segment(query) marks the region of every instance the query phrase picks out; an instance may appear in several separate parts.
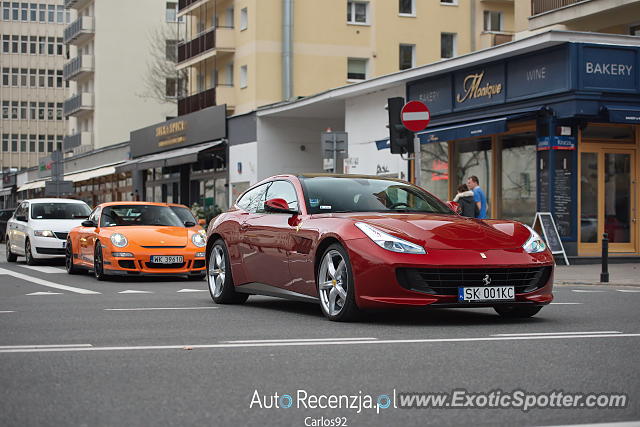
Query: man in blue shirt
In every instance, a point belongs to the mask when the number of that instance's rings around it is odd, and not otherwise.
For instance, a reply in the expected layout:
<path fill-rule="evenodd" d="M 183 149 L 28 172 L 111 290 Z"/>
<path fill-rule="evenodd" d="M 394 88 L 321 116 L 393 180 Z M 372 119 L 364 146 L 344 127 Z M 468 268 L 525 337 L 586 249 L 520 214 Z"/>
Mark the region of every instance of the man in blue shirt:
<path fill-rule="evenodd" d="M 467 184 L 468 188 L 472 190 L 474 194 L 474 201 L 475 201 L 479 211 L 479 213 L 476 217 L 479 219 L 486 219 L 487 211 L 487 200 L 484 191 L 480 188 L 479 184 L 479 180 L 477 176 L 470 176 L 467 180 Z"/>

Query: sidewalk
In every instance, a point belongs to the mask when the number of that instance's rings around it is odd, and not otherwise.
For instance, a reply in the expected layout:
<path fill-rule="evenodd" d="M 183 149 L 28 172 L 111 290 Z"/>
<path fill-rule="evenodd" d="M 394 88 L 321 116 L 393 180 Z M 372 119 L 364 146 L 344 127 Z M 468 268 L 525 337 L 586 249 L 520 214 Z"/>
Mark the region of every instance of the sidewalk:
<path fill-rule="evenodd" d="M 571 266 L 557 265 L 555 271 L 554 284 L 561 284 L 595 285 L 600 284 L 600 280 L 601 264 L 593 264 L 591 265 L 579 265 Z M 627 264 L 610 264 L 608 268 L 609 270 L 609 283 L 604 283 L 604 285 L 640 286 L 640 263 L 629 263 Z"/>

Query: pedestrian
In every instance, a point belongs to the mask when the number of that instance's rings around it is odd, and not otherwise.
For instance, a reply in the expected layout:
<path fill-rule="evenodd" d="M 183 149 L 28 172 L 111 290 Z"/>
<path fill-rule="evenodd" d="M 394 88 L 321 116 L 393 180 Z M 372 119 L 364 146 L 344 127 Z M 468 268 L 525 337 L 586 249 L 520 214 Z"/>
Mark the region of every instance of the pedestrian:
<path fill-rule="evenodd" d="M 486 196 L 484 192 L 480 187 L 479 180 L 477 176 L 470 176 L 467 180 L 467 185 L 470 190 L 474 192 L 474 201 L 475 201 L 479 211 L 475 218 L 486 219 L 487 215 L 487 201 Z"/>
<path fill-rule="evenodd" d="M 466 184 L 461 184 L 457 189 L 457 193 L 453 200 L 455 202 L 460 204 L 461 211 L 461 215 L 467 217 L 475 218 L 477 215 L 478 209 L 474 200 L 474 193 L 470 190 Z"/>

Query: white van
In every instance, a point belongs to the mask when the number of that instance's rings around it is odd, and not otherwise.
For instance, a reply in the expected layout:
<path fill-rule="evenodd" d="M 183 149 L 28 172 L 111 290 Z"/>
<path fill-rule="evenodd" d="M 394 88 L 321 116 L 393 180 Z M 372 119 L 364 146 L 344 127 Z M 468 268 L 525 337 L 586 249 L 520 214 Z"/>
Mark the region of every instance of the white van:
<path fill-rule="evenodd" d="M 71 199 L 49 198 L 23 200 L 12 216 L 8 221 L 6 231 L 6 257 L 8 262 L 15 262 L 18 256 L 25 256 L 28 265 L 35 265 L 39 259 L 63 258 L 65 254 L 66 237 L 71 229 L 81 224 L 90 214 L 91 210 L 85 202 Z"/>

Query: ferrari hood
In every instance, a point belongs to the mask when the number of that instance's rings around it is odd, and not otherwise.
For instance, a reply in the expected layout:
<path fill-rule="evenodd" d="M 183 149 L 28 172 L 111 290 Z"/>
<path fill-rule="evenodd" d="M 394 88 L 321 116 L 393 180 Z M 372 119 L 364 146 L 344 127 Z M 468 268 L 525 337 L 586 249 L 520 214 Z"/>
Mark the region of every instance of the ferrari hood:
<path fill-rule="evenodd" d="M 129 242 L 141 246 L 186 246 L 189 241 L 189 229 L 182 227 L 158 226 L 127 226 L 125 227 L 109 227 L 109 230 L 114 233 L 121 233 L 127 238 Z"/>
<path fill-rule="evenodd" d="M 510 221 L 492 220 L 478 220 L 459 216 L 432 214 L 362 214 L 358 215 L 351 215 L 350 220 L 366 222 L 383 230 L 399 237 L 422 243 L 427 249 L 451 250 L 455 249 L 478 250 L 503 249 L 512 249 L 521 247 L 529 237 L 530 233 L 522 224 Z"/>

